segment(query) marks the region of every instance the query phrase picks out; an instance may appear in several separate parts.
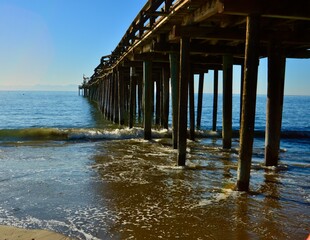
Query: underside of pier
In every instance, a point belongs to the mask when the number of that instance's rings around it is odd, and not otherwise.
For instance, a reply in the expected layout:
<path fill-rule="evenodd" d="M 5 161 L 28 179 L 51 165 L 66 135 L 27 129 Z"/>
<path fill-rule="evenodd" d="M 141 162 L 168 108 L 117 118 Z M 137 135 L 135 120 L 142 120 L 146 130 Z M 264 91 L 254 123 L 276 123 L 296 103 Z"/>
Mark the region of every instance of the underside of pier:
<path fill-rule="evenodd" d="M 172 146 L 178 150 L 177 165 L 186 165 L 186 146 L 187 138 L 194 139 L 195 125 L 200 127 L 202 89 L 204 72 L 214 71 L 214 101 L 213 130 L 216 130 L 217 94 L 218 72 L 223 70 L 223 124 L 222 128 L 223 148 L 228 150 L 231 146 L 232 130 L 232 97 L 233 65 L 241 65 L 242 92 L 239 164 L 236 189 L 247 192 L 249 186 L 254 130 L 258 63 L 260 58 L 268 58 L 268 81 L 265 160 L 268 166 L 277 165 L 280 140 L 286 58 L 310 58 L 310 1 L 306 0 L 196 0 L 149 0 L 137 15 L 112 53 L 102 57 L 92 76 L 80 88 L 86 96 L 96 101 L 105 117 L 118 124 L 133 127 L 139 118 L 143 124 L 145 139 L 152 139 L 151 129 L 155 125 L 168 129 L 169 97 L 172 103 Z M 194 74 L 199 74 L 198 114 L 196 125 L 194 119 L 194 89 L 193 84 Z M 189 114 L 190 124 L 186 121 Z"/>

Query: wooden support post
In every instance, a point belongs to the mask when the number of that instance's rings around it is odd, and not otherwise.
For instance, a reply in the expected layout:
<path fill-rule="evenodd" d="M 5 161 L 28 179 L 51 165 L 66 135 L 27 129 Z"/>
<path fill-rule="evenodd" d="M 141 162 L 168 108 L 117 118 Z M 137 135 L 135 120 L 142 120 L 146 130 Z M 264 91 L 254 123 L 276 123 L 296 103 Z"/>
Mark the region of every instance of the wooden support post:
<path fill-rule="evenodd" d="M 242 100 L 243 90 L 244 74 L 244 64 L 242 64 L 241 67 L 241 73 L 240 88 L 240 114 L 239 119 L 240 129 L 241 127 L 241 123 L 242 107 Z"/>
<path fill-rule="evenodd" d="M 124 125 L 124 77 L 122 71 L 121 72 L 119 68 L 117 71 L 118 83 L 118 95 L 119 113 L 119 125 Z"/>
<path fill-rule="evenodd" d="M 114 85 L 113 78 L 113 74 L 110 74 L 111 87 L 110 91 L 111 89 L 111 102 L 110 109 L 111 113 L 110 114 L 110 119 L 108 120 L 113 121 L 114 113 L 113 108 L 114 110 Z"/>
<path fill-rule="evenodd" d="M 152 79 L 152 62 L 149 60 L 143 62 L 143 80 L 144 84 L 143 91 L 144 113 L 144 139 L 146 140 L 150 140 L 151 138 L 152 117 L 153 113 L 153 108 L 152 104 L 153 102 L 150 96 L 153 96 L 152 92 L 154 92 L 154 83 Z"/>
<path fill-rule="evenodd" d="M 142 85 L 140 77 L 139 76 L 138 85 L 138 119 L 139 123 L 141 123 L 142 115 L 142 94 L 143 96 L 142 91 Z"/>
<path fill-rule="evenodd" d="M 217 116 L 218 100 L 218 70 L 214 70 L 214 81 L 213 98 L 213 115 L 212 130 L 215 131 L 216 131 L 217 127 Z"/>
<path fill-rule="evenodd" d="M 155 108 L 155 100 L 154 102 L 155 94 L 155 90 L 154 92 L 155 85 L 154 76 L 153 71 L 152 74 L 152 79 L 151 83 L 152 89 L 151 94 L 149 98 L 151 99 L 151 108 L 152 114 L 151 112 L 152 120 L 152 124 L 154 124 L 154 120 Z"/>
<path fill-rule="evenodd" d="M 179 97 L 179 106 L 178 129 L 178 166 L 185 166 L 186 157 L 187 137 L 187 106 L 188 100 L 186 96 L 188 96 L 188 84 L 190 77 L 191 72 L 190 67 L 190 56 L 189 52 L 190 48 L 190 41 L 189 37 L 181 37 L 180 44 L 180 72 L 179 79 L 180 77 L 179 86 L 179 95 L 184 97 Z"/>
<path fill-rule="evenodd" d="M 118 96 L 118 79 L 119 81 L 117 74 L 117 73 L 114 69 L 113 74 L 114 90 L 114 110 L 113 108 L 114 115 L 113 119 L 114 123 L 118 123 L 119 121 L 119 111 L 118 107 L 119 109 Z"/>
<path fill-rule="evenodd" d="M 201 125 L 201 121 L 202 107 L 203 93 L 204 77 L 204 73 L 200 73 L 199 76 L 199 81 L 198 92 L 198 96 L 197 113 L 197 129 L 200 129 Z"/>
<path fill-rule="evenodd" d="M 110 92 L 111 86 L 111 81 L 109 76 L 107 76 L 108 85 L 107 86 L 108 97 L 107 108 L 107 112 L 106 119 L 110 120 L 108 119 L 110 119 L 110 115 L 111 99 L 111 90 Z"/>
<path fill-rule="evenodd" d="M 161 68 L 160 75 L 160 107 L 159 112 L 160 110 L 160 116 L 159 123 L 162 128 L 163 124 L 163 114 L 164 114 L 163 110 L 164 100 L 164 91 L 163 87 L 164 77 L 163 72 L 164 72 L 163 68 Z"/>
<path fill-rule="evenodd" d="M 89 89 L 89 99 L 91 100 L 92 86 L 90 86 Z"/>
<path fill-rule="evenodd" d="M 113 76 L 112 74 L 109 75 L 110 83 L 110 115 L 109 120 L 112 121 L 113 121 L 113 115 L 114 111 L 113 113 L 114 105 L 114 91 Z"/>
<path fill-rule="evenodd" d="M 174 149 L 177 149 L 178 135 L 178 111 L 179 91 L 179 54 L 175 52 L 171 52 L 169 55 L 170 67 L 171 86 L 172 96 L 172 144 Z"/>
<path fill-rule="evenodd" d="M 109 79 L 105 78 L 105 96 L 106 94 L 105 103 L 105 107 L 104 114 L 106 120 L 108 118 L 108 114 L 109 100 Z"/>
<path fill-rule="evenodd" d="M 232 133 L 232 81 L 233 73 L 232 75 L 233 69 L 233 60 L 232 55 L 224 55 L 223 60 L 223 114 L 223 121 L 222 119 L 223 125 L 222 131 L 223 147 L 225 149 L 230 149 L 231 147 Z"/>
<path fill-rule="evenodd" d="M 100 103 L 101 98 L 100 94 L 101 86 L 101 81 L 99 81 L 96 87 L 96 99 L 97 105 L 99 109 L 100 111 L 101 109 L 101 101 Z"/>
<path fill-rule="evenodd" d="M 156 99 L 155 116 L 155 124 L 158 125 L 160 124 L 161 114 L 161 97 L 162 93 L 161 84 L 161 75 L 157 74 L 156 85 Z"/>
<path fill-rule="evenodd" d="M 252 151 L 254 134 L 255 116 L 256 97 L 257 85 L 257 77 L 259 61 L 259 37 L 260 21 L 260 17 L 256 15 L 251 15 L 247 17 L 246 42 L 245 53 L 245 66 L 243 89 L 243 95 L 242 99 L 243 103 L 240 136 L 240 148 L 238 165 L 237 184 L 237 190 L 242 191 L 249 191 L 249 185 L 251 165 Z"/>
<path fill-rule="evenodd" d="M 163 90 L 163 98 L 162 115 L 162 124 L 163 128 L 168 129 L 169 110 L 169 73 L 168 69 L 164 68 L 163 67 L 162 73 L 163 77 L 162 75 L 163 82 L 162 80 Z"/>
<path fill-rule="evenodd" d="M 135 69 L 134 67 L 130 67 L 130 94 L 129 99 L 130 97 L 129 104 L 129 115 L 128 124 L 129 128 L 132 128 L 134 124 L 135 108 L 136 89 L 136 76 Z"/>
<path fill-rule="evenodd" d="M 102 93 L 102 113 L 104 117 L 105 109 L 105 103 L 106 99 L 105 96 L 106 98 L 105 91 L 105 81 L 106 80 L 102 79 L 102 91 L 101 89 Z"/>
<path fill-rule="evenodd" d="M 98 101 L 100 109 L 101 114 L 102 113 L 103 107 L 103 102 L 104 104 L 103 99 L 103 84 L 102 80 L 101 80 L 98 87 L 99 97 L 99 101 Z"/>
<path fill-rule="evenodd" d="M 111 101 L 111 93 L 110 89 L 111 87 L 111 83 L 109 75 L 107 77 L 107 83 L 108 81 L 107 86 L 107 94 L 108 96 L 107 109 L 106 119 L 109 120 L 110 116 L 110 109 L 111 103 L 110 105 Z"/>
<path fill-rule="evenodd" d="M 130 77 L 126 76 L 125 83 L 124 81 L 125 87 L 124 85 L 125 89 L 124 93 L 125 103 L 125 108 L 127 123 L 128 123 L 129 114 L 129 110 L 130 94 Z"/>
<path fill-rule="evenodd" d="M 265 162 L 266 166 L 277 166 L 278 164 L 279 153 L 280 145 L 281 125 L 282 121 L 283 99 L 284 92 L 285 70 L 286 58 L 283 50 L 280 44 L 271 43 L 269 46 L 268 67 L 268 84 L 267 103 L 266 126 L 265 153 Z"/>
<path fill-rule="evenodd" d="M 105 117 L 106 105 L 106 79 L 103 79 L 102 84 L 103 82 L 103 107 L 102 112 L 104 117 Z"/>
<path fill-rule="evenodd" d="M 194 97 L 194 74 L 190 74 L 189 83 L 188 81 L 189 87 L 189 102 L 190 120 L 190 126 L 189 139 L 194 141 L 195 139 L 195 114 Z"/>

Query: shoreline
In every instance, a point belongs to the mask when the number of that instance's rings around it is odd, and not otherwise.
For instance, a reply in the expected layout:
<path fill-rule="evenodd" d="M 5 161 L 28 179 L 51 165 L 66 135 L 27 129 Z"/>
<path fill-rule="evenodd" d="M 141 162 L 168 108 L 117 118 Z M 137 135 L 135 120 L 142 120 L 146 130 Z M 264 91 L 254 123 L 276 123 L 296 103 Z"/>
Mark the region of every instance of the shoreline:
<path fill-rule="evenodd" d="M 11 226 L 1 225 L 0 226 L 0 240 L 17 240 L 15 239 L 22 240 L 30 240 L 28 239 L 35 240 L 72 240 L 72 239 L 66 236 L 59 233 L 53 232 L 48 230 L 30 229 L 25 229 Z"/>

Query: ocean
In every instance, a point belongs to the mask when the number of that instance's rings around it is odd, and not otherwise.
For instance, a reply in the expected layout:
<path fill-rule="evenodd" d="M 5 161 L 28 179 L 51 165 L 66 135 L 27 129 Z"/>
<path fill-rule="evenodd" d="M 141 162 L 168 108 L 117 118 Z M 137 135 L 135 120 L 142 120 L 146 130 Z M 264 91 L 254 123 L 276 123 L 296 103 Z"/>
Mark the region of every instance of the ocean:
<path fill-rule="evenodd" d="M 171 130 L 153 129 L 154 138 L 150 141 L 143 140 L 143 130 L 140 126 L 132 129 L 117 126 L 104 119 L 94 103 L 74 92 L 8 92 L 0 91 L 0 224 L 28 228 L 49 229 L 77 239 L 263 239 L 306 239 L 310 231 L 310 96 L 285 96 L 282 129 L 282 134 L 279 167 L 264 167 L 264 140 L 266 96 L 258 95 L 255 126 L 256 136 L 254 143 L 250 187 L 249 193 L 233 191 L 237 176 L 237 167 L 239 143 L 238 138 L 233 138 L 231 150 L 222 150 L 222 140 L 210 134 L 212 119 L 212 94 L 204 94 L 201 129 L 197 133 L 199 137 L 194 141 L 188 141 L 186 169 L 176 166 L 177 152 L 171 148 Z M 233 95 L 233 129 L 237 131 L 239 127 L 239 95 Z M 221 96 L 219 96 L 218 130 L 221 131 Z"/>

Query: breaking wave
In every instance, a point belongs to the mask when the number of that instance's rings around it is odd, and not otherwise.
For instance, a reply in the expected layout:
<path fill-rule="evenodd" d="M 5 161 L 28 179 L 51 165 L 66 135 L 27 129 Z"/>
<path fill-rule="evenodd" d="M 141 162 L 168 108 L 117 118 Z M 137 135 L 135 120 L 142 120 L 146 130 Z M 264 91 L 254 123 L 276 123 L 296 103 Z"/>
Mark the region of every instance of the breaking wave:
<path fill-rule="evenodd" d="M 0 141 L 6 142 L 21 141 L 49 140 L 57 141 L 80 140 L 115 140 L 124 139 L 139 138 L 143 138 L 144 134 L 143 128 L 137 127 L 132 128 L 105 129 L 89 128 L 73 128 L 69 129 L 51 128 L 36 128 L 14 129 L 0 129 Z M 310 132 L 284 131 L 281 135 L 282 138 L 310 138 Z M 222 133 L 212 131 L 202 130 L 196 130 L 196 138 L 206 138 L 213 137 L 220 138 Z M 152 129 L 152 134 L 153 138 L 157 138 L 172 137 L 171 129 L 162 129 L 160 130 Z M 255 137 L 262 137 L 264 134 L 264 132 L 255 132 Z M 238 137 L 238 132 L 234 132 L 233 137 Z"/>
<path fill-rule="evenodd" d="M 142 128 L 136 128 L 108 129 L 110 130 L 98 129 L 93 128 L 91 129 L 86 128 L 70 129 L 48 128 L 28 128 L 24 129 L 4 129 L 0 130 L 0 141 L 6 142 L 29 141 L 43 140 L 62 141 L 79 140 L 84 141 L 90 140 L 121 139 L 142 138 L 144 132 Z M 158 138 L 162 137 L 166 137 L 172 134 L 167 130 L 153 130 L 152 132 L 153 136 Z"/>

